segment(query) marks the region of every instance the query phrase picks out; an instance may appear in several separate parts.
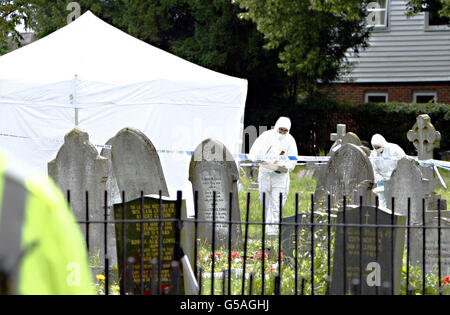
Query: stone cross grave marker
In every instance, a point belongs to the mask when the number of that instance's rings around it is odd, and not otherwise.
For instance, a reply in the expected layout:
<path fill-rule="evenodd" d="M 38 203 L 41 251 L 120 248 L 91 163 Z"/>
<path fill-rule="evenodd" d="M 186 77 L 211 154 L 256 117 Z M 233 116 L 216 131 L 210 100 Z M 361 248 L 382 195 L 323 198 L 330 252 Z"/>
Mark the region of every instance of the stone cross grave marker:
<path fill-rule="evenodd" d="M 364 205 L 374 205 L 374 196 L 372 192 L 372 188 L 374 183 L 374 172 L 370 161 L 366 153 L 356 146 L 351 144 L 344 144 L 339 150 L 333 153 L 328 164 L 322 167 L 318 180 L 315 196 L 315 205 L 317 210 L 328 208 L 328 195 L 331 195 L 331 208 L 339 208 L 343 203 L 344 196 L 347 196 L 347 204 L 360 204 L 360 196 L 362 196 Z"/>
<path fill-rule="evenodd" d="M 417 150 L 419 160 L 423 161 L 433 159 L 433 150 L 440 146 L 441 135 L 432 124 L 429 115 L 425 114 L 418 116 L 415 124 L 411 130 L 407 132 L 407 137 L 410 142 L 412 142 Z M 434 174 L 435 170 L 431 167 L 425 166 L 419 166 L 424 178 L 429 180 L 433 186 L 433 191 L 439 185 L 439 181 L 435 179 Z M 437 200 L 441 197 L 434 192 L 427 200 L 428 208 L 437 208 Z"/>
<path fill-rule="evenodd" d="M 237 165 L 228 149 L 221 143 L 215 140 L 209 139 L 197 147 L 191 160 L 189 174 L 189 179 L 192 183 L 194 196 L 196 191 L 198 192 L 198 219 L 202 221 L 213 221 L 213 196 L 215 191 L 216 195 L 215 209 L 216 211 L 216 227 L 215 231 L 217 247 L 223 246 L 227 246 L 229 235 L 229 224 L 220 222 L 228 221 L 230 217 L 230 193 L 234 194 L 231 203 L 232 222 L 241 222 L 238 196 L 237 183 L 239 176 Z M 213 223 L 200 223 L 198 233 L 200 239 L 208 244 L 212 244 L 212 239 Z M 232 225 L 232 244 L 235 246 L 240 246 L 241 240 L 241 227 L 239 223 Z"/>
<path fill-rule="evenodd" d="M 334 144 L 332 145 L 330 153 L 335 151 L 332 150 L 334 149 L 340 145 L 342 145 L 342 141 L 344 138 L 347 132 L 346 131 L 346 125 L 344 124 L 338 124 L 337 127 L 337 132 L 330 135 L 330 140 L 334 142 Z"/>
<path fill-rule="evenodd" d="M 345 124 L 341 124 L 337 125 L 337 133 L 332 133 L 330 136 L 331 141 L 335 141 L 334 142 L 328 155 L 331 156 L 331 154 L 339 149 L 341 145 L 348 144 L 353 144 L 361 148 L 366 154 L 370 155 L 370 149 L 364 146 L 363 145 L 360 139 L 355 133 L 351 132 L 347 133 Z"/>
<path fill-rule="evenodd" d="M 335 142 L 343 139 L 346 134 L 346 125 L 344 124 L 338 124 L 337 127 L 337 132 L 330 135 L 330 139 Z"/>
<path fill-rule="evenodd" d="M 107 159 L 99 155 L 97 149 L 90 143 L 88 134 L 78 129 L 74 129 L 65 136 L 65 140 L 55 159 L 48 163 L 48 174 L 54 180 L 56 184 L 65 194 L 70 190 L 70 204 L 77 220 L 82 221 L 86 221 L 86 191 L 88 192 L 89 204 L 89 220 L 93 221 L 98 220 L 104 220 L 104 193 L 106 189 L 106 183 L 108 176 Z M 104 262 L 104 225 L 92 224 L 89 227 L 89 253 L 91 257 L 98 256 L 100 261 L 100 266 L 92 266 L 102 268 L 101 266 Z M 86 236 L 86 224 L 81 224 L 80 226 L 84 235 Z M 113 246 L 109 251 L 116 250 Z M 113 237 L 109 233 L 108 238 Z"/>
<path fill-rule="evenodd" d="M 408 140 L 413 143 L 418 152 L 418 156 L 419 160 L 428 160 L 433 158 L 433 150 L 439 147 L 441 138 L 441 134 L 437 131 L 435 129 L 431 122 L 431 118 L 426 114 L 417 117 L 417 121 L 413 127 L 412 130 L 408 131 L 407 136 Z"/>
<path fill-rule="evenodd" d="M 126 201 L 133 200 L 141 196 L 141 190 L 146 195 L 154 194 L 159 195 L 160 190 L 163 196 L 169 196 L 167 187 L 159 156 L 151 141 L 141 132 L 132 128 L 125 128 L 118 133 L 115 137 L 108 142 L 112 147 L 111 156 L 114 173 L 120 192 L 126 191 Z"/>
<path fill-rule="evenodd" d="M 367 295 L 384 294 L 389 295 L 393 293 L 396 295 L 400 294 L 401 273 L 405 234 L 405 229 L 386 227 L 377 229 L 369 227 L 351 227 L 337 226 L 334 250 L 333 270 L 330 293 L 334 295 L 343 295 L 349 293 Z M 380 225 L 391 226 L 404 226 L 406 221 L 404 216 L 397 214 L 392 215 L 391 210 L 369 206 L 348 206 L 345 212 L 345 224 Z M 344 211 L 339 211 L 337 221 L 340 225 L 344 223 Z M 359 292 L 354 292 L 355 284 L 361 284 L 358 288 Z"/>
<path fill-rule="evenodd" d="M 174 293 L 170 291 L 174 285 L 171 276 L 171 266 L 176 257 L 176 231 L 178 222 L 147 222 L 143 224 L 144 242 L 143 273 L 144 295 L 157 294 L 155 295 Z M 126 275 L 121 278 L 121 291 L 124 292 L 124 278 L 127 282 L 126 293 L 139 295 L 141 280 L 140 276 L 142 251 L 141 250 L 141 223 L 127 223 L 125 227 L 125 233 L 123 223 L 116 223 L 115 225 L 117 240 L 117 253 L 119 264 L 119 275 Z M 159 220 L 176 219 L 176 215 L 177 211 L 176 207 L 177 201 L 164 197 L 160 200 L 159 196 L 151 195 L 146 197 L 130 201 L 125 204 L 125 215 L 127 220 L 141 220 L 142 216 L 145 220 Z M 116 204 L 114 207 L 115 220 L 123 220 L 123 204 Z M 183 279 L 180 279 L 181 294 L 184 290 Z M 186 212 L 185 207 L 185 203 L 183 200 L 181 212 Z M 134 264 L 130 264 L 130 258 L 134 260 Z"/>

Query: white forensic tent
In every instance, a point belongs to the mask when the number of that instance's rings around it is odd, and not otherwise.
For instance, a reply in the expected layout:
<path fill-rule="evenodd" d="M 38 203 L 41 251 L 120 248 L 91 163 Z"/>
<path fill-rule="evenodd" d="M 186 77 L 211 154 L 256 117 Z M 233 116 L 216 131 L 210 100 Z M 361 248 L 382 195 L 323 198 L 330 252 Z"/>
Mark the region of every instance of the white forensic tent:
<path fill-rule="evenodd" d="M 234 153 L 240 153 L 248 81 L 218 73 L 191 63 L 139 40 L 106 23 L 89 11 L 70 24 L 42 39 L 22 48 L 0 57 L 0 147 L 28 161 L 34 166 L 46 172 L 48 162 L 55 158 L 66 134 L 76 126 L 89 133 L 92 144 L 102 145 L 124 127 L 134 127 L 145 133 L 158 150 L 192 151 L 206 138 L 213 138 L 222 142 Z M 182 190 L 189 201 L 192 197 L 192 187 L 188 179 L 190 155 L 160 154 L 163 169 L 171 197 L 176 197 L 176 190 Z"/>

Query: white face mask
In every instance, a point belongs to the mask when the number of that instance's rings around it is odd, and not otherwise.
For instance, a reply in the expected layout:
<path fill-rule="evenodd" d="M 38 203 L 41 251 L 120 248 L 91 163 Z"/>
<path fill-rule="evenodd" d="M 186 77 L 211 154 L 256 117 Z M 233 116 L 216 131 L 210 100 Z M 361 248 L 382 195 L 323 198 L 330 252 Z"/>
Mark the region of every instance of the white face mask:
<path fill-rule="evenodd" d="M 282 134 L 278 133 L 277 137 L 278 135 L 278 140 L 281 141 L 285 139 L 287 135 L 288 134 Z"/>
<path fill-rule="evenodd" d="M 380 147 L 382 148 L 380 148 L 376 150 L 378 154 L 382 154 L 384 152 L 384 148 Z"/>

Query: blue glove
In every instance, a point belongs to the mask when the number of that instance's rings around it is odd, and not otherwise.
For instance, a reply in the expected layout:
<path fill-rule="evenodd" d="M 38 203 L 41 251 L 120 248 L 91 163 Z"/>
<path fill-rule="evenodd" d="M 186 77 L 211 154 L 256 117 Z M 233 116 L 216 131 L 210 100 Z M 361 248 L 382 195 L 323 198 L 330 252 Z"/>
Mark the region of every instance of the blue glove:
<path fill-rule="evenodd" d="M 385 183 L 384 180 L 381 180 L 379 184 L 379 186 L 384 186 Z"/>

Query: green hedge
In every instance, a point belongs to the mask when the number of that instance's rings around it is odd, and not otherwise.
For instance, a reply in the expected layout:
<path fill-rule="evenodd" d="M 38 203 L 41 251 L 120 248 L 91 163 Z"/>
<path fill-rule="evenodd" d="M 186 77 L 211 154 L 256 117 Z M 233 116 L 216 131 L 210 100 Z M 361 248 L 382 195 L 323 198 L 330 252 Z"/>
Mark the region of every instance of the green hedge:
<path fill-rule="evenodd" d="M 415 124 L 417 116 L 421 114 L 428 114 L 434 126 L 442 134 L 441 147 L 435 151 L 435 158 L 440 158 L 440 152 L 450 151 L 450 104 L 416 104 L 392 103 L 344 104 L 322 98 L 317 98 L 306 101 L 289 114 L 293 120 L 293 128 L 292 133 L 297 140 L 305 145 L 299 145 L 299 151 L 304 154 L 319 153 L 319 150 L 327 153 L 331 145 L 330 134 L 336 132 L 337 124 L 347 124 L 347 132 L 354 132 L 363 140 L 370 142 L 372 136 L 376 133 L 383 135 L 388 142 L 398 143 L 408 154 L 414 153 L 414 146 L 407 139 L 407 133 Z M 318 147 L 315 152 L 311 152 L 311 130 L 316 130 Z"/>

